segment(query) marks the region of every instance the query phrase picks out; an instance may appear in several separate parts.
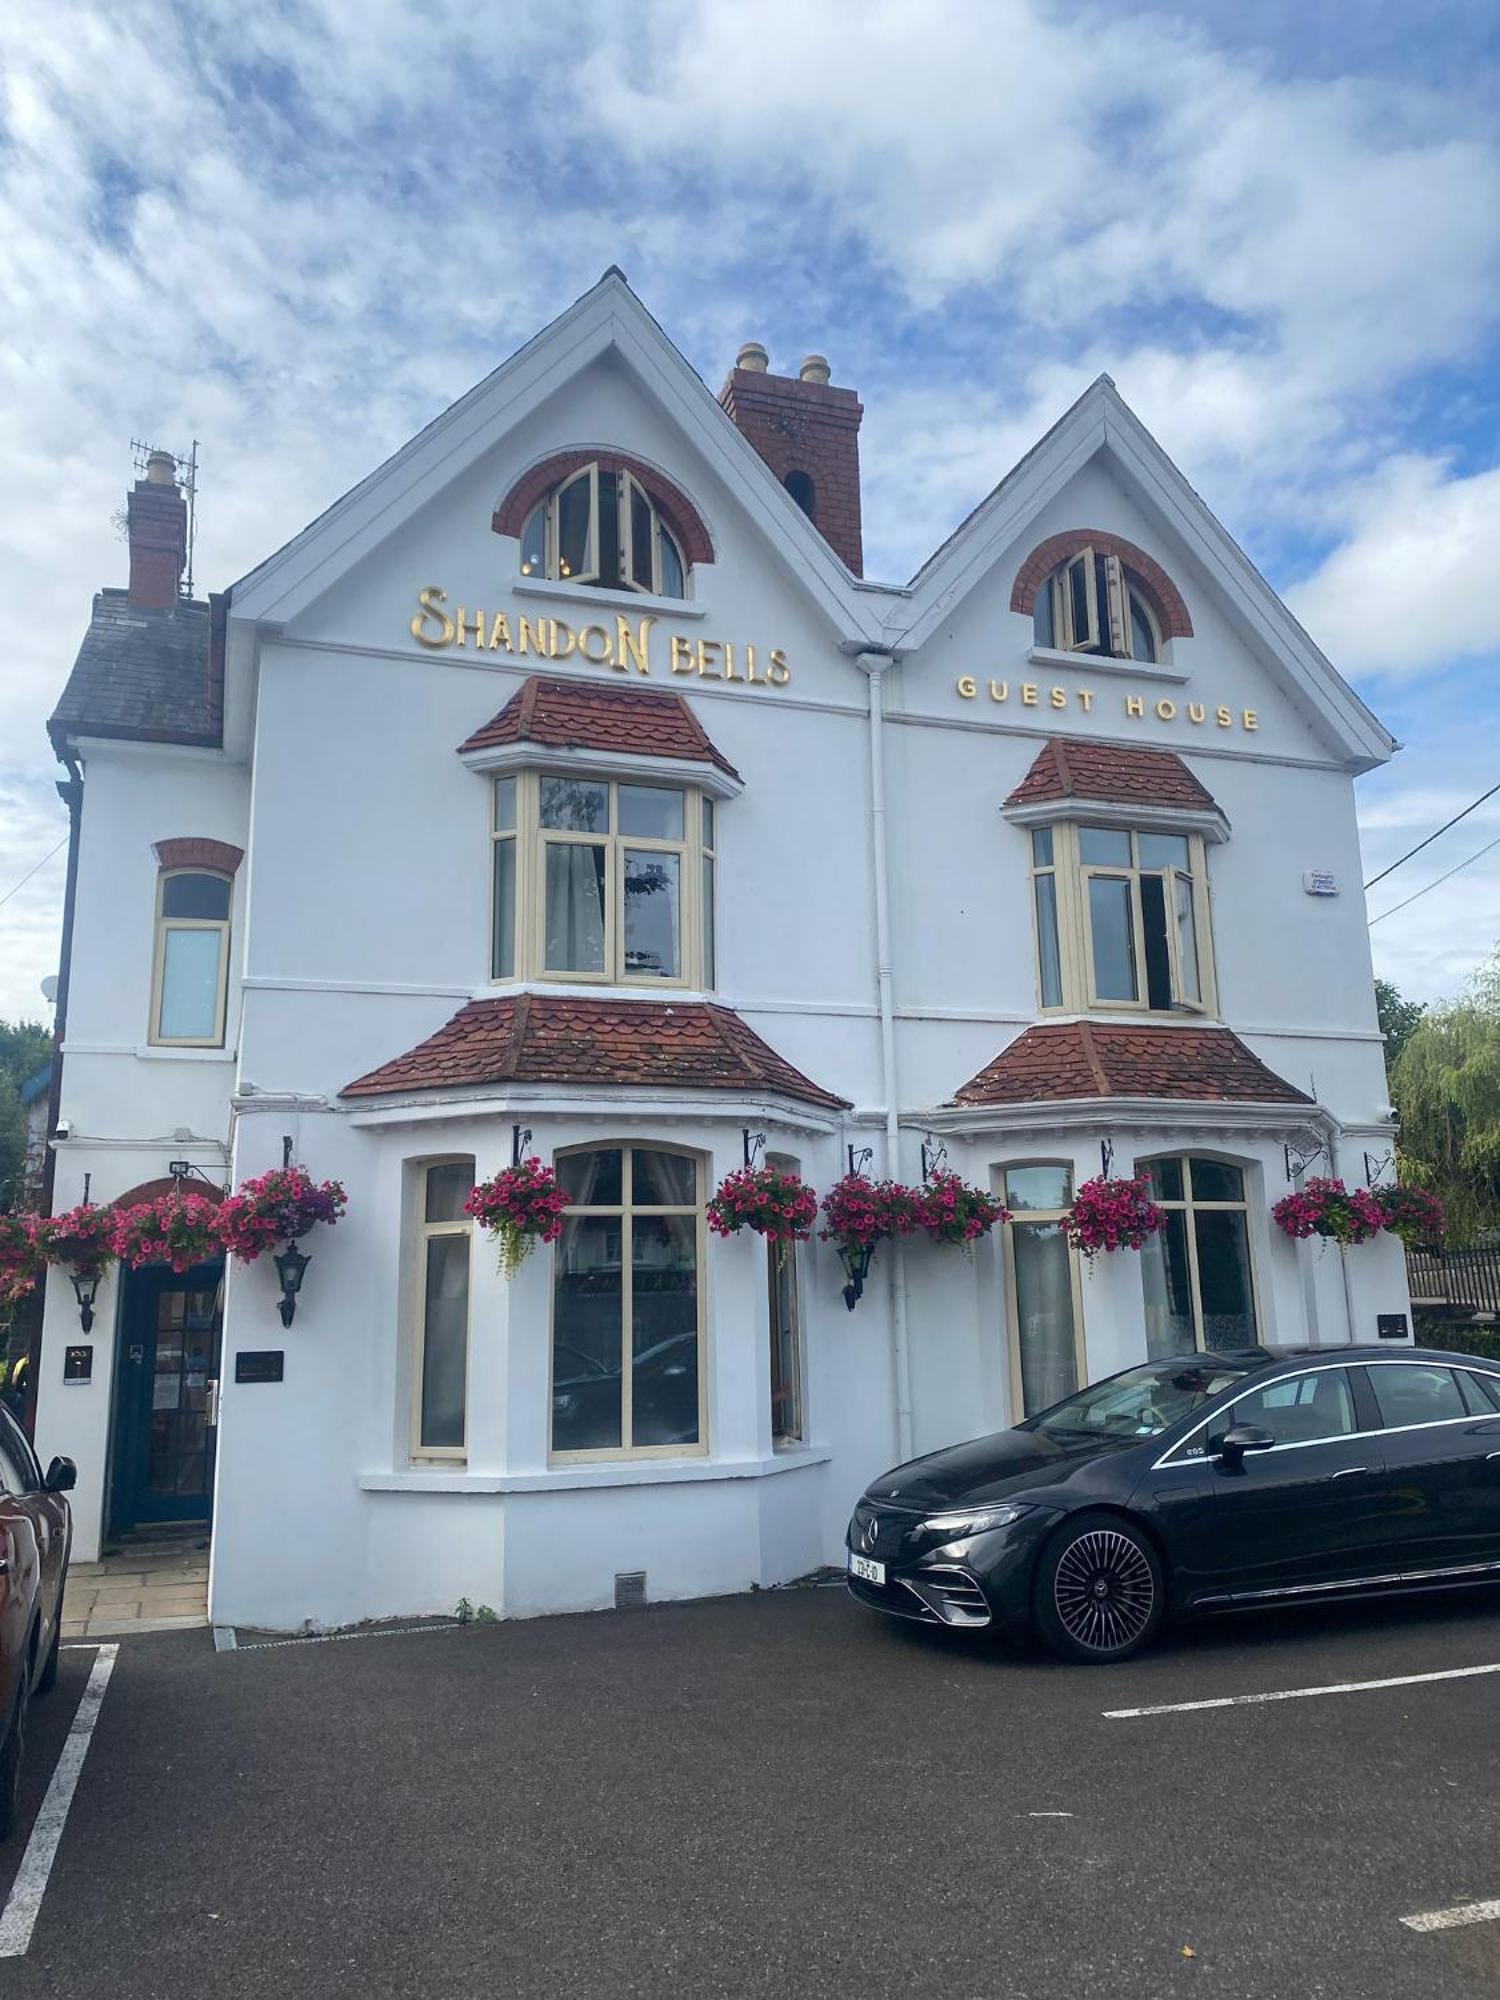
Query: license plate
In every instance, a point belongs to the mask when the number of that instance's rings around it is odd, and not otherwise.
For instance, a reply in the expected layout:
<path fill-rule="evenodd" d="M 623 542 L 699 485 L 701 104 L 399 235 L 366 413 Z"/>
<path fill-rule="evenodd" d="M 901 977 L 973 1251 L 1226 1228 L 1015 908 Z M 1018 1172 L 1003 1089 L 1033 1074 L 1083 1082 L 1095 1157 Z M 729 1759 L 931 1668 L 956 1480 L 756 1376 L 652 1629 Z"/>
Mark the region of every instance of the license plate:
<path fill-rule="evenodd" d="M 850 1573 L 871 1584 L 884 1585 L 886 1581 L 886 1566 L 881 1562 L 850 1552 L 848 1556 L 848 1569 Z"/>

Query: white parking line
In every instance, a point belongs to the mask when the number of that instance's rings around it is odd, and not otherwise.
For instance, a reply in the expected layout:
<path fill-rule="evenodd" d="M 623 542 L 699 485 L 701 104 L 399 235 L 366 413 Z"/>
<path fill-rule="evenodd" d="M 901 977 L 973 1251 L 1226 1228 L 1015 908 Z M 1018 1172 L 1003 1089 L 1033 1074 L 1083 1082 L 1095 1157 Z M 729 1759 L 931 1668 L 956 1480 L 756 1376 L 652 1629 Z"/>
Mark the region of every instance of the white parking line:
<path fill-rule="evenodd" d="M 1369 1680 L 1119 1709 L 1101 1712 L 1108 1719 L 1127 1719 L 1212 1710 L 1244 1705 L 1259 1705 L 1296 1699 L 1371 1691 L 1453 1680 L 1500 1673 L 1500 1662 L 1463 1668 Z"/>
<path fill-rule="evenodd" d="M 20 1956 L 27 1951 L 73 1797 L 119 1649 L 115 1643 L 101 1645 L 38 1815 L 0 1920 L 0 1957 Z"/>
<path fill-rule="evenodd" d="M 1418 1914 L 1400 1919 L 1403 1925 L 1417 1932 L 1432 1932 L 1500 1919 L 1500 1898 L 1458 1906 L 1445 1910 Z"/>

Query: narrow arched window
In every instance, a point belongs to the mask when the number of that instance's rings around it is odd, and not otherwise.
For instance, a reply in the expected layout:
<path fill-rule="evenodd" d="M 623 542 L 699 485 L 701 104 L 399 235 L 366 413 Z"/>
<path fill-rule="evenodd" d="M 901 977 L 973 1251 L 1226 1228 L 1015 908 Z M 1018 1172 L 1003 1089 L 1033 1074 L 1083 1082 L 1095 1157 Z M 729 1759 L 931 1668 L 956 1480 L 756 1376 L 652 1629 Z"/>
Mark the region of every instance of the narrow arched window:
<path fill-rule="evenodd" d="M 523 525 L 520 544 L 521 574 L 678 599 L 686 594 L 687 568 L 678 541 L 654 498 L 629 470 L 609 471 L 594 463 L 577 470 L 534 507 Z"/>
<path fill-rule="evenodd" d="M 232 882 L 224 875 L 197 870 L 163 870 L 158 879 L 157 909 L 150 1041 L 154 1043 L 205 1047 L 222 1046 L 224 1040 Z"/>
<path fill-rule="evenodd" d="M 787 472 L 783 482 L 786 489 L 809 519 L 816 521 L 816 496 L 814 483 L 810 475 L 800 469 Z"/>
<path fill-rule="evenodd" d="M 1051 573 L 1037 593 L 1034 617 L 1034 642 L 1041 647 L 1155 663 L 1161 657 L 1161 641 L 1154 613 L 1121 558 L 1084 547 Z"/>

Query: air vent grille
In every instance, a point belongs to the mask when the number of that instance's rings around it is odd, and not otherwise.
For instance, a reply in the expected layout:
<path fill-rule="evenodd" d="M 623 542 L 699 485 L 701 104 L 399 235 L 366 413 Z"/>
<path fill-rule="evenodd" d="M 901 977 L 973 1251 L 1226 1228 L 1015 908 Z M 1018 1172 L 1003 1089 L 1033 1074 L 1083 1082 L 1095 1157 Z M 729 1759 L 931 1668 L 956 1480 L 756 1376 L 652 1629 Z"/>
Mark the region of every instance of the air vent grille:
<path fill-rule="evenodd" d="M 647 1572 L 636 1572 L 616 1573 L 614 1580 L 614 1601 L 616 1609 L 638 1608 L 644 1606 L 647 1600 Z"/>

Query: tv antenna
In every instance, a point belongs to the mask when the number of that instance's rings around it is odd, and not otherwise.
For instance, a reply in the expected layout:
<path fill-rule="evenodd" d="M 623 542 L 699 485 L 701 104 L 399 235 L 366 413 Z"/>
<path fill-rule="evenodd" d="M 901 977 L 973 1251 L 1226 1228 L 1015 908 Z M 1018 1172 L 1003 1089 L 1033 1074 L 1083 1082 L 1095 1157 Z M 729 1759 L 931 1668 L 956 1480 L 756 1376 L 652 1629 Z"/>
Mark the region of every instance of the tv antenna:
<path fill-rule="evenodd" d="M 196 537 L 196 498 L 199 440 L 193 438 L 188 455 L 179 454 L 132 437 L 131 446 L 137 477 L 145 478 L 150 458 L 161 451 L 171 458 L 177 470 L 177 481 L 185 497 L 187 512 L 187 538 L 185 574 L 181 586 L 182 594 L 191 598 L 194 589 L 193 568 Z"/>

